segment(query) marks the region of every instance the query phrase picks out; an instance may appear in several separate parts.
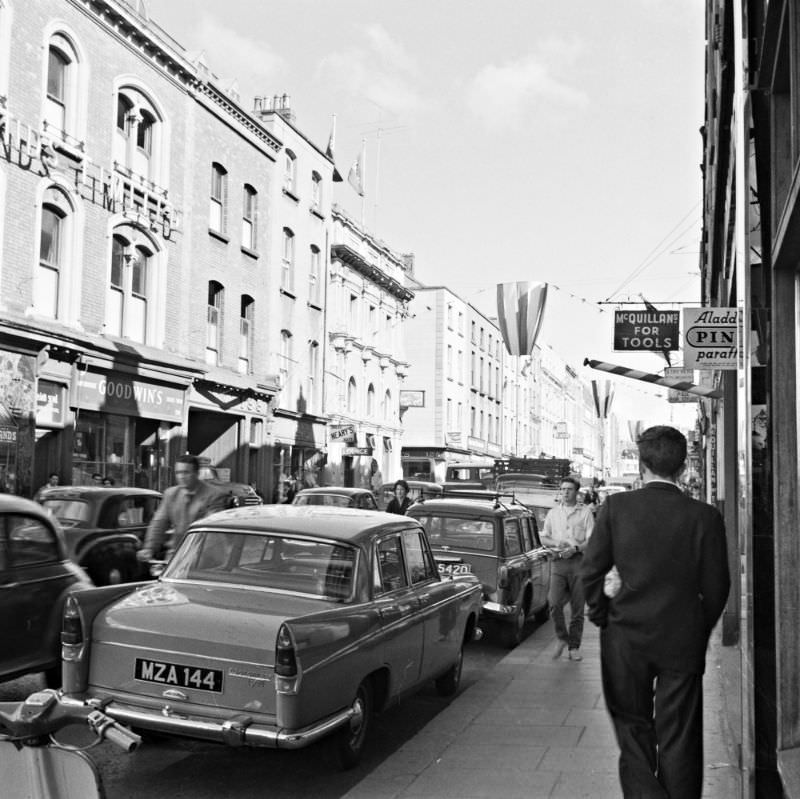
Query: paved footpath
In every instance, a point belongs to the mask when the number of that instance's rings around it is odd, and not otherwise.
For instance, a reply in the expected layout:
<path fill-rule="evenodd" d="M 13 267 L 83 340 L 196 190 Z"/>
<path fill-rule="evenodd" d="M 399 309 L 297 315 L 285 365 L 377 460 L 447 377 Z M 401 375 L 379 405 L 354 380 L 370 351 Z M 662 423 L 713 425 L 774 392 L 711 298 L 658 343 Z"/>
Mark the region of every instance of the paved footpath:
<path fill-rule="evenodd" d="M 618 799 L 622 796 L 617 777 L 617 747 L 612 727 L 604 707 L 600 680 L 599 637 L 595 626 L 586 624 L 581 662 L 551 659 L 556 640 L 550 621 L 536 629 L 520 646 L 508 654 L 487 676 L 457 696 L 445 710 L 345 795 L 344 799 L 522 799 L 591 797 L 595 799 Z M 736 667 L 739 649 L 720 646 L 718 629 L 712 639 L 704 682 L 705 750 L 706 767 L 703 799 L 735 799 L 741 796 L 740 775 L 728 720 L 723 673 Z"/>

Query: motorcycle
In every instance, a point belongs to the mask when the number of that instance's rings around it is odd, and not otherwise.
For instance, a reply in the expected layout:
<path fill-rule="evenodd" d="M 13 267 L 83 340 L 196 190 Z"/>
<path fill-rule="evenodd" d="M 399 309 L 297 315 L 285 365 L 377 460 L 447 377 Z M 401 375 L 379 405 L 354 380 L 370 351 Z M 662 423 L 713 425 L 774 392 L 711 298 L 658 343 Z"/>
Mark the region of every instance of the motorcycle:
<path fill-rule="evenodd" d="M 102 799 L 103 793 L 99 771 L 84 751 L 108 739 L 128 753 L 135 751 L 141 742 L 141 737 L 102 712 L 101 703 L 92 700 L 85 702 L 69 699 L 55 690 L 48 689 L 33 693 L 21 702 L 0 702 L 0 783 L 4 799 Z M 85 746 L 73 746 L 58 741 L 52 736 L 65 726 L 87 723 L 95 739 Z"/>

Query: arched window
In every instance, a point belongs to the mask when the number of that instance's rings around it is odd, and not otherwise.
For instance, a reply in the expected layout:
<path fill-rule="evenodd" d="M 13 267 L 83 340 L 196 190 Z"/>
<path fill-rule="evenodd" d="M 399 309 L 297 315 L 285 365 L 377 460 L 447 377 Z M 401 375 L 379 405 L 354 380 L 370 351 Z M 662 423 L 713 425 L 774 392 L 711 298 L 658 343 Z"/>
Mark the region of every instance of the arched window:
<path fill-rule="evenodd" d="M 320 213 L 322 212 L 322 178 L 320 174 L 313 170 L 311 177 L 311 209 Z"/>
<path fill-rule="evenodd" d="M 308 348 L 308 369 L 306 399 L 306 410 L 310 413 L 314 412 L 316 405 L 316 389 L 320 366 L 319 363 L 319 342 L 315 340 L 310 340 Z"/>
<path fill-rule="evenodd" d="M 239 335 L 239 352 L 238 365 L 240 374 L 250 374 L 252 370 L 253 332 L 254 307 L 255 303 L 253 298 L 248 295 L 242 295 L 240 304 Z"/>
<path fill-rule="evenodd" d="M 161 163 L 161 155 L 166 146 L 164 139 L 164 120 L 154 102 L 142 89 L 132 86 L 123 86 L 118 89 L 115 100 L 116 106 L 116 122 L 113 146 L 113 153 L 116 164 L 124 173 L 130 173 L 162 185 L 166 183 L 166 175 L 162 174 Z"/>
<path fill-rule="evenodd" d="M 206 349 L 206 363 L 213 366 L 217 366 L 221 363 L 224 302 L 224 287 L 219 282 L 211 280 L 208 284 Z"/>
<path fill-rule="evenodd" d="M 257 212 L 257 200 L 258 198 L 256 190 L 249 184 L 244 184 L 243 189 L 242 234 L 241 246 L 253 251 L 257 251 L 257 230 L 256 226 Z"/>
<path fill-rule="evenodd" d="M 127 338 L 142 343 L 149 343 L 152 337 L 150 333 L 152 326 L 150 308 L 154 287 L 153 268 L 155 249 L 150 241 L 137 233 L 134 229 L 127 228 L 113 234 L 106 311 L 106 332 L 111 335 Z"/>
<path fill-rule="evenodd" d="M 279 380 L 281 388 L 286 388 L 289 382 L 293 362 L 292 341 L 292 333 L 285 329 L 281 331 L 279 366 Z M 288 397 L 284 394 L 284 405 Z"/>
<path fill-rule="evenodd" d="M 366 412 L 368 417 L 373 417 L 375 413 L 375 390 L 373 384 L 369 384 L 367 391 L 367 405 Z"/>
<path fill-rule="evenodd" d="M 313 305 L 320 307 L 321 305 L 322 288 L 321 271 L 321 253 L 318 246 L 311 244 L 310 249 L 309 274 L 309 293 L 308 302 Z"/>
<path fill-rule="evenodd" d="M 391 392 L 387 390 L 384 396 L 384 402 L 383 415 L 385 420 L 391 421 L 393 418 L 393 414 L 392 399 Z"/>
<path fill-rule="evenodd" d="M 77 277 L 71 272 L 75 268 L 77 236 L 74 205 L 72 199 L 59 186 L 51 185 L 43 192 L 40 213 L 39 249 L 32 286 L 31 310 L 36 314 L 65 321 L 72 321 L 76 310 L 70 307 L 72 294 L 80 289 L 76 284 Z"/>
<path fill-rule="evenodd" d="M 221 164 L 212 162 L 210 192 L 210 203 L 209 228 L 214 231 L 224 234 L 226 229 L 227 183 L 227 172 Z"/>
<path fill-rule="evenodd" d="M 357 385 L 354 377 L 351 377 L 348 382 L 347 395 L 347 408 L 348 412 L 354 415 L 357 413 Z"/>
<path fill-rule="evenodd" d="M 293 231 L 286 226 L 283 230 L 283 251 L 281 269 L 281 288 L 288 293 L 294 294 L 294 277 L 295 237 Z"/>
<path fill-rule="evenodd" d="M 296 190 L 296 156 L 290 149 L 284 150 L 284 164 L 283 187 L 284 191 L 289 193 L 295 196 Z"/>
<path fill-rule="evenodd" d="M 76 144 L 83 138 L 80 129 L 80 120 L 85 116 L 81 107 L 81 63 L 77 49 L 70 38 L 64 32 L 56 32 L 50 36 L 47 46 L 46 80 L 43 115 L 45 135 L 61 141 L 70 140 L 72 144 Z"/>

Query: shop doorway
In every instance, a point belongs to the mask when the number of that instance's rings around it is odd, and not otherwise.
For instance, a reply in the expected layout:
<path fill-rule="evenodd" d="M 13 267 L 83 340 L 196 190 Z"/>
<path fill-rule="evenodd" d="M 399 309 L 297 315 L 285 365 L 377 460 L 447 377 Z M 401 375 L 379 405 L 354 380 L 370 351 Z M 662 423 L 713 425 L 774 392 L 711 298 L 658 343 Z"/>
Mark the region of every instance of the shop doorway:
<path fill-rule="evenodd" d="M 199 410 L 190 410 L 188 426 L 188 451 L 192 454 L 209 459 L 210 465 L 229 470 L 231 479 L 246 482 L 248 476 L 241 474 L 241 470 L 246 470 L 247 466 L 244 458 L 239 458 L 240 446 L 239 423 L 243 418 L 235 415 Z"/>

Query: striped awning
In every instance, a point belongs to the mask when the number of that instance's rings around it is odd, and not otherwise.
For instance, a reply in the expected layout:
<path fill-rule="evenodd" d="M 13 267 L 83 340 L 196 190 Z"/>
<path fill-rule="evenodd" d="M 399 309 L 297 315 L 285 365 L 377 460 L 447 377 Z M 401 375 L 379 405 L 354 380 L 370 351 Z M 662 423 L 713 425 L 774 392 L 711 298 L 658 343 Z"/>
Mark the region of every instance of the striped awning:
<path fill-rule="evenodd" d="M 543 283 L 523 281 L 497 284 L 497 309 L 499 326 L 508 352 L 513 356 L 529 356 L 532 352 L 542 323 L 547 292 L 547 284 Z"/>
<path fill-rule="evenodd" d="M 636 380 L 664 386 L 677 390 L 703 397 L 720 399 L 723 395 L 721 390 L 702 387 L 687 381 L 663 377 L 659 375 L 645 372 L 601 361 L 585 358 L 584 366 Z"/>

